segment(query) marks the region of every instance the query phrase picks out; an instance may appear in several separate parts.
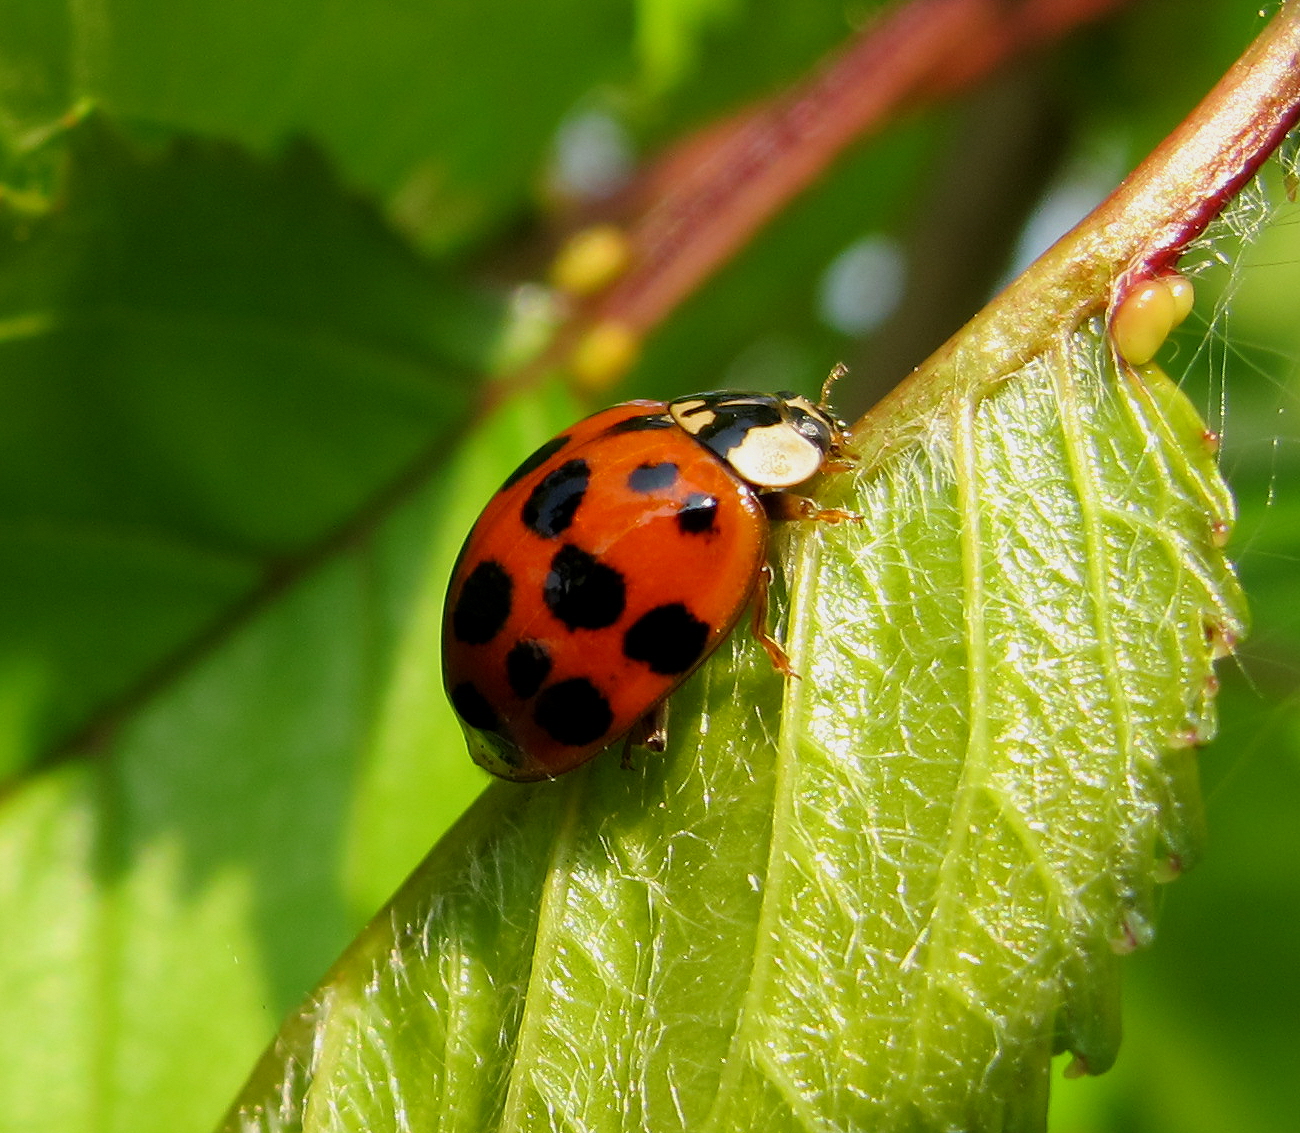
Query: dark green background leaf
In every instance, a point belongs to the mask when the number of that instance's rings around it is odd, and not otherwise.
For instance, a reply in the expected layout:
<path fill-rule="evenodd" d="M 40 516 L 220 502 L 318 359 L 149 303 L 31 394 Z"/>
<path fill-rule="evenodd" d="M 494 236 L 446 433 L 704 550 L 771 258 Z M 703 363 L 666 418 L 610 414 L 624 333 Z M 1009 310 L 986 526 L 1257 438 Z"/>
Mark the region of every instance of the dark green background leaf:
<path fill-rule="evenodd" d="M 138 156 L 93 119 L 74 132 L 66 199 L 47 219 L 9 221 L 0 252 L 0 319 L 10 330 L 0 343 L 0 515 L 0 619 L 6 627 L 0 669 L 27 700 L 4 765 L 66 739 L 194 640 L 237 615 L 255 595 L 302 571 L 308 558 L 462 423 L 473 396 L 474 341 L 482 342 L 494 319 L 492 305 L 419 260 L 362 203 L 348 200 L 313 153 L 301 147 L 266 167 L 221 144 L 179 143 L 157 157 Z"/>
<path fill-rule="evenodd" d="M 557 118 L 595 82 L 624 76 L 632 19 L 627 7 L 579 0 L 547 0 L 530 4 L 483 4 L 462 0 L 429 3 L 290 0 L 269 6 L 248 0 L 205 0 L 177 5 L 147 0 L 115 0 L 91 6 L 23 0 L 0 18 L 10 88 L 4 123 L 8 147 L 19 152 L 69 108 L 87 100 L 141 132 L 187 131 L 231 139 L 263 153 L 275 151 L 287 135 L 310 133 L 331 155 L 349 179 L 389 198 L 406 196 L 428 239 L 448 240 L 495 220 L 503 206 L 514 207 L 534 176 Z"/>

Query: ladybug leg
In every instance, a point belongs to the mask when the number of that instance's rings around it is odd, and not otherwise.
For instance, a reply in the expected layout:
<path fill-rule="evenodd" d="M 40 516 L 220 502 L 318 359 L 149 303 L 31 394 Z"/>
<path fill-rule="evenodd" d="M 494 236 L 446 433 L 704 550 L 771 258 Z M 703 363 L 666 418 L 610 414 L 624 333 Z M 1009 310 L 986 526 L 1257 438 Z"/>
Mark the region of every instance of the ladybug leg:
<path fill-rule="evenodd" d="M 769 519 L 776 521 L 801 520 L 835 523 L 845 522 L 860 523 L 864 522 L 864 517 L 859 514 L 840 509 L 822 508 L 809 498 L 788 492 L 779 491 L 764 494 L 761 498 Z"/>
<path fill-rule="evenodd" d="M 767 626 L 768 598 L 769 588 L 775 576 L 770 564 L 764 564 L 760 571 L 752 605 L 752 631 L 758 642 L 767 653 L 774 669 L 784 676 L 800 680 L 800 675 L 791 667 L 788 656 L 782 646 L 768 633 Z"/>
<path fill-rule="evenodd" d="M 661 753 L 666 749 L 667 735 L 668 700 L 664 698 L 639 720 L 628 733 L 625 739 L 621 761 L 621 765 L 624 770 L 629 770 L 633 767 L 631 750 L 633 746 L 642 747 L 654 753 Z"/>
<path fill-rule="evenodd" d="M 662 753 L 667 747 L 668 698 L 666 698 L 657 703 L 634 727 L 631 734 L 634 743 L 654 753 Z"/>
<path fill-rule="evenodd" d="M 779 491 L 764 494 L 760 497 L 770 520 L 800 520 L 833 523 L 847 522 L 864 523 L 864 516 L 846 510 L 821 507 L 809 498 L 788 492 Z M 800 674 L 794 670 L 784 649 L 767 631 L 768 591 L 774 576 L 770 565 L 764 564 L 760 572 L 754 595 L 752 610 L 752 626 L 754 635 L 767 653 L 774 668 L 784 676 L 800 679 Z"/>
<path fill-rule="evenodd" d="M 857 461 L 847 455 L 842 457 L 830 457 L 823 463 L 821 471 L 825 474 L 834 474 L 852 471 L 857 468 Z"/>

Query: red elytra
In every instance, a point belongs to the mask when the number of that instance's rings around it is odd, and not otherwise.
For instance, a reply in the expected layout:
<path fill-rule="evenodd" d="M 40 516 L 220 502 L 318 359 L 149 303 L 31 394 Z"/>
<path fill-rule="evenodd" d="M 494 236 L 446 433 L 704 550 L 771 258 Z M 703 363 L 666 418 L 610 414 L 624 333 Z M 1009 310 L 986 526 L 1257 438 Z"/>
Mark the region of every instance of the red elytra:
<path fill-rule="evenodd" d="M 719 392 L 666 402 L 629 402 L 592 415 L 544 445 L 511 476 L 486 507 L 461 552 L 448 592 L 443 637 L 445 683 L 476 762 L 500 777 L 524 781 L 553 777 L 572 769 L 634 729 L 723 641 L 750 603 L 766 562 L 769 521 L 763 499 L 818 472 L 842 444 L 841 425 L 820 408 L 797 396 Z"/>

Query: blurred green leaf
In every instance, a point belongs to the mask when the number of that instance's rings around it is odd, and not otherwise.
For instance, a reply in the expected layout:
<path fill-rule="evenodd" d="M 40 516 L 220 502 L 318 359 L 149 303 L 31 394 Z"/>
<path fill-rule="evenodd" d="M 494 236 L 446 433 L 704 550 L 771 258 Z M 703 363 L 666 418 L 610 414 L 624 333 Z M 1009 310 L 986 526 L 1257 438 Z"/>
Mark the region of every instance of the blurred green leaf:
<path fill-rule="evenodd" d="M 92 6 L 23 0 L 0 13 L 0 46 L 7 80 L 0 136 L 11 154 L 22 154 L 71 108 L 90 102 L 144 134 L 194 132 L 229 138 L 260 152 L 274 152 L 289 135 L 310 134 L 351 181 L 376 191 L 430 241 L 445 242 L 499 222 L 502 212 L 517 207 L 548 147 L 556 119 L 596 82 L 623 77 L 632 24 L 627 6 L 571 0 L 502 5 L 450 0 L 423 3 L 293 0 L 267 5 L 247 0 L 198 0 L 177 5 L 160 0 L 113 0 Z"/>
<path fill-rule="evenodd" d="M 190 141 L 155 156 L 138 155 L 94 119 L 73 131 L 66 197 L 47 218 L 7 220 L 0 242 L 0 361 L 6 377 L 0 389 L 0 617 L 0 694 L 7 716 L 0 767 L 13 769 L 145 686 L 166 662 L 304 568 L 305 562 L 463 421 L 473 394 L 474 345 L 500 317 L 490 303 L 414 258 L 362 203 L 346 198 L 313 152 L 298 147 L 273 166 L 257 163 L 227 146 Z"/>
<path fill-rule="evenodd" d="M 89 759 L 25 781 L 6 796 L 0 841 L 0 905 L 13 931 L 0 935 L 0 996 L 7 1022 L 0 1030 L 5 1125 L 12 1128 L 170 1130 L 207 1128 L 231 1098 L 266 1037 L 367 915 L 400 880 L 414 858 L 466 808 L 485 778 L 465 757 L 437 675 L 439 611 L 450 563 L 486 485 L 504 476 L 503 459 L 553 431 L 573 410 L 564 399 L 531 398 L 503 411 L 443 474 L 430 480 L 370 534 L 339 549 L 175 678 Z M 31 1041 L 38 1020 L 44 1041 Z M 68 1080 L 70 1066 L 88 1071 Z"/>
<path fill-rule="evenodd" d="M 722 23 L 734 22 L 738 10 L 744 6 L 738 0 L 639 0 L 638 42 L 648 81 L 654 87 L 664 88 L 680 78 L 696 49 L 699 29 Z"/>

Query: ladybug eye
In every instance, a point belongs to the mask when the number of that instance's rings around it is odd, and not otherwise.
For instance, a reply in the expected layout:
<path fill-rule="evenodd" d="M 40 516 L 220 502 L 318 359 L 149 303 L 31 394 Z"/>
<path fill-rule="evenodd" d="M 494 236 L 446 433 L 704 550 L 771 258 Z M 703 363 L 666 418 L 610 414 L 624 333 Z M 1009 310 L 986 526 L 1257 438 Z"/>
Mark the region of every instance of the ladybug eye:
<path fill-rule="evenodd" d="M 832 440 L 832 432 L 828 423 L 810 414 L 799 412 L 792 423 L 797 431 L 824 451 L 830 448 Z"/>

